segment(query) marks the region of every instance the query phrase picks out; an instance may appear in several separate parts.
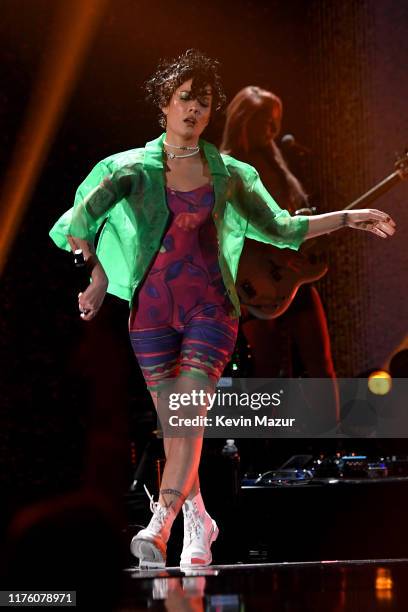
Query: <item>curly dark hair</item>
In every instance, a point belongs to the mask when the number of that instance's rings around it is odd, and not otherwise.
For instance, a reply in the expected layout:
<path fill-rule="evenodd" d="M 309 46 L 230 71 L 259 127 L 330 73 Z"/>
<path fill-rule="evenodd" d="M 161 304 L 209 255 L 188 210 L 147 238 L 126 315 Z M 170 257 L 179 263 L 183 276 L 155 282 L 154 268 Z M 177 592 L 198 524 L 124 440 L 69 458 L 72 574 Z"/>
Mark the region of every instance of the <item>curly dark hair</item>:
<path fill-rule="evenodd" d="M 193 79 L 192 88 L 192 94 L 196 97 L 203 95 L 206 86 L 211 85 L 213 98 L 212 105 L 212 113 L 224 107 L 226 99 L 218 72 L 219 61 L 210 58 L 200 51 L 195 49 L 188 49 L 184 54 L 169 60 L 160 60 L 157 70 L 145 83 L 146 99 L 151 102 L 160 109 L 168 104 L 174 91 L 183 83 L 191 78 Z M 164 129 L 166 125 L 166 117 L 160 110 L 159 122 Z"/>

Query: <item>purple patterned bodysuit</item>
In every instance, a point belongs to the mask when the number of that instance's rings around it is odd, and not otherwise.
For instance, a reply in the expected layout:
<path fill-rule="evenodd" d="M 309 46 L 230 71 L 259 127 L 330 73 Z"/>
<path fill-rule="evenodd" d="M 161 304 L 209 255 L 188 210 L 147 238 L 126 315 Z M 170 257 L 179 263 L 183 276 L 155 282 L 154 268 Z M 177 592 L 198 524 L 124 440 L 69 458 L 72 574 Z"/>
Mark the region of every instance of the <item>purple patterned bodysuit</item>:
<path fill-rule="evenodd" d="M 238 319 L 225 288 L 218 262 L 218 249 L 216 229 L 211 215 L 214 203 L 214 194 L 212 186 L 207 184 L 191 191 L 183 192 L 166 188 L 167 202 L 172 215 L 171 223 L 165 234 L 161 247 L 139 291 L 130 315 L 129 330 L 133 348 L 149 388 L 155 390 L 163 379 L 177 376 L 181 372 L 194 377 L 218 380 L 234 349 L 238 327 Z"/>

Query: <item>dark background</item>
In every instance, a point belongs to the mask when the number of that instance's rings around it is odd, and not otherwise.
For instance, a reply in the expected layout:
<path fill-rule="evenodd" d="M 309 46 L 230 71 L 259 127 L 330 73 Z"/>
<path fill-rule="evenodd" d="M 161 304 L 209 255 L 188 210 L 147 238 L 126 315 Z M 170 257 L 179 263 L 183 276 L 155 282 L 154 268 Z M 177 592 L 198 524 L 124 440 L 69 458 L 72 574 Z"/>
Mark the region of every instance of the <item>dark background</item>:
<path fill-rule="evenodd" d="M 408 10 L 405 3 L 369 0 L 336 2 L 323 0 L 204 2 L 181 3 L 122 0 L 108 2 L 47 155 L 2 278 L 0 313 L 1 387 L 0 439 L 1 479 L 10 499 L 21 501 L 74 484 L 79 480 L 87 409 L 80 370 L 96 379 L 103 359 L 107 373 L 115 360 L 130 369 L 130 402 L 133 431 L 137 430 L 136 413 L 147 409 L 137 365 L 130 361 L 129 347 L 118 348 L 121 340 L 126 344 L 126 302 L 111 307 L 117 329 L 117 354 L 90 353 L 76 309 L 77 283 L 69 254 L 56 249 L 47 234 L 57 217 L 70 207 L 76 187 L 97 161 L 112 153 L 136 147 L 160 134 L 156 110 L 145 104 L 141 87 L 161 57 L 173 56 L 193 46 L 219 59 L 228 100 L 242 87 L 251 84 L 275 91 L 284 103 L 283 133 L 289 132 L 314 151 L 309 175 L 303 179 L 322 212 L 340 208 L 391 171 L 395 151 L 402 149 L 408 140 L 407 88 L 405 70 L 408 53 Z M 401 185 L 377 204 L 391 213 L 399 225 L 399 234 L 386 244 L 371 237 L 339 232 L 330 246 L 331 273 L 320 285 L 329 317 L 336 368 L 340 376 L 355 376 L 368 368 L 380 366 L 407 333 L 406 271 L 408 263 L 404 237 L 408 219 L 405 204 L 407 185 Z M 48 40 L 55 32 L 56 14 L 63 0 L 1 0 L 1 29 L 0 170 L 3 179 L 42 62 L 49 51 Z M 220 115 L 204 136 L 219 145 L 224 118 Z M 268 468 L 277 461 L 272 443 L 268 449 Z M 105 331 L 113 321 L 107 314 Z M 109 388 L 109 379 L 99 378 Z"/>

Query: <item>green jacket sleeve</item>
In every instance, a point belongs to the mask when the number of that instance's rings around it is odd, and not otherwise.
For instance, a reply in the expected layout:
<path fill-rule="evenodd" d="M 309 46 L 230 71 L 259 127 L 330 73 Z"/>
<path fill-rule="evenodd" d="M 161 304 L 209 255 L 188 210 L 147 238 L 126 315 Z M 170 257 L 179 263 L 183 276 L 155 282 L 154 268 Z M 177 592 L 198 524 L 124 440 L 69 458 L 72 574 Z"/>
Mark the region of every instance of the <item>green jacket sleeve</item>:
<path fill-rule="evenodd" d="M 106 162 L 100 161 L 77 189 L 73 207 L 67 211 L 59 218 L 50 231 L 50 236 L 57 246 L 70 252 L 70 246 L 67 240 L 67 235 L 71 235 L 93 243 L 97 232 L 103 221 L 108 215 L 111 208 L 123 195 L 124 183 L 117 178 L 110 170 Z"/>
<path fill-rule="evenodd" d="M 263 242 L 271 244 L 280 248 L 290 248 L 297 251 L 304 240 L 308 230 L 309 224 L 309 220 L 307 216 L 291 216 L 289 212 L 280 208 L 279 206 L 264 186 L 259 176 L 258 172 L 254 170 L 255 176 L 250 186 L 245 195 L 246 200 L 246 207 L 248 211 L 246 233 L 246 237 Z"/>

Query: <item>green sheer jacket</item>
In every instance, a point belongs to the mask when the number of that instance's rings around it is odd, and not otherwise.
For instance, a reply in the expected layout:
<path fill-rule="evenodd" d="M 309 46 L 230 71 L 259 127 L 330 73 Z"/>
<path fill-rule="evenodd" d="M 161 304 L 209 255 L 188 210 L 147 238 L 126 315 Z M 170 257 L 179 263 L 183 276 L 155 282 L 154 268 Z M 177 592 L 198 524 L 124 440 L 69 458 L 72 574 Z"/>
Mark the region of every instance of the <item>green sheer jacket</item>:
<path fill-rule="evenodd" d="M 138 148 L 113 155 L 99 162 L 78 188 L 73 207 L 60 217 L 50 231 L 50 236 L 58 247 L 70 251 L 67 235 L 84 239 L 93 244 L 99 227 L 106 220 L 99 237 L 96 253 L 109 279 L 108 292 L 129 301 L 131 307 L 135 291 L 141 283 L 153 259 L 159 250 L 169 221 L 170 213 L 166 203 L 163 152 L 164 133 L 159 138 L 147 143 L 144 148 Z M 263 185 L 257 172 L 254 168 L 227 155 L 220 154 L 216 147 L 201 139 L 200 145 L 208 162 L 215 193 L 215 202 L 212 214 L 217 234 L 219 263 L 225 286 L 237 314 L 241 314 L 235 283 L 239 261 L 245 238 L 250 238 L 282 248 L 298 249 L 306 236 L 309 221 L 307 216 L 292 216 L 285 210 L 281 209 Z"/>

